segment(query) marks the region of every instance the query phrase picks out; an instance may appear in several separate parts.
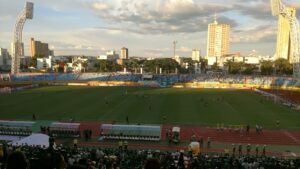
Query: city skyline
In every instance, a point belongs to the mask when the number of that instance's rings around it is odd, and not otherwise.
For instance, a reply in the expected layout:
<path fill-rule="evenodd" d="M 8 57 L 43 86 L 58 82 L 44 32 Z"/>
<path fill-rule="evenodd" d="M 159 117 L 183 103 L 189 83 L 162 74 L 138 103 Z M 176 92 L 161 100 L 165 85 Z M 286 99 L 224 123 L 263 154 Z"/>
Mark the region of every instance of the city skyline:
<path fill-rule="evenodd" d="M 268 55 L 275 55 L 277 26 L 278 18 L 271 15 L 270 2 L 267 0 L 253 0 L 245 2 L 241 0 L 226 0 L 225 2 L 220 0 L 175 0 L 137 1 L 117 0 L 102 1 L 90 0 L 68 0 L 52 1 L 32 0 L 35 4 L 35 18 L 31 20 L 24 26 L 23 40 L 25 47 L 25 54 L 29 56 L 29 38 L 33 37 L 42 41 L 50 44 L 50 49 L 54 49 L 57 55 L 72 54 L 99 55 L 104 53 L 108 50 L 112 49 L 119 51 L 121 47 L 126 46 L 131 52 L 131 56 L 160 57 L 160 56 L 169 57 L 173 55 L 172 44 L 173 40 L 178 41 L 176 53 L 181 56 L 191 56 L 192 48 L 198 48 L 202 51 L 206 51 L 207 27 L 209 23 L 213 22 L 213 17 L 216 12 L 219 23 L 229 24 L 232 28 L 230 40 L 231 45 L 230 50 L 230 54 L 239 51 L 244 54 L 249 54 L 254 48 L 259 54 Z M 15 0 L 0 0 L 0 47 L 10 49 L 10 45 L 13 37 L 12 34 L 14 23 L 18 13 L 22 8 L 25 1 Z M 293 0 L 287 2 L 299 11 L 300 3 Z"/>

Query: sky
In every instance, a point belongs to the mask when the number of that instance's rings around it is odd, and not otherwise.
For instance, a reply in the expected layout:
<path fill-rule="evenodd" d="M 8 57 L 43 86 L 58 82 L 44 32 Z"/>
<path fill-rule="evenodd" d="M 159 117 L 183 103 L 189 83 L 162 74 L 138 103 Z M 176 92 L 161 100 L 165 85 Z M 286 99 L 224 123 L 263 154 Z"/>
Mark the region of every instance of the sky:
<path fill-rule="evenodd" d="M 177 40 L 177 54 L 183 57 L 187 57 L 191 56 L 191 51 L 195 48 L 200 49 L 202 55 L 206 55 L 207 32 L 208 24 L 213 22 L 215 13 L 219 23 L 225 23 L 231 25 L 230 40 L 230 53 L 240 52 L 245 55 L 255 52 L 262 55 L 274 55 L 276 43 L 277 23 L 278 18 L 271 15 L 270 0 L 31 0 L 34 4 L 34 16 L 32 20 L 27 20 L 24 27 L 23 34 L 23 40 L 25 47 L 25 55 L 29 55 L 29 41 L 31 36 L 38 40 L 49 43 L 50 49 L 54 49 L 55 55 L 91 55 L 95 56 L 104 54 L 109 50 L 116 50 L 118 54 L 123 46 L 129 48 L 129 56 L 152 57 L 169 57 L 173 55 L 173 41 Z M 10 44 L 13 38 L 13 30 L 16 18 L 25 4 L 25 0 L 0 0 L 0 48 L 10 48 Z M 297 15 L 298 21 L 300 17 L 300 0 L 283 0 L 285 4 L 296 7 L 298 11 Z"/>

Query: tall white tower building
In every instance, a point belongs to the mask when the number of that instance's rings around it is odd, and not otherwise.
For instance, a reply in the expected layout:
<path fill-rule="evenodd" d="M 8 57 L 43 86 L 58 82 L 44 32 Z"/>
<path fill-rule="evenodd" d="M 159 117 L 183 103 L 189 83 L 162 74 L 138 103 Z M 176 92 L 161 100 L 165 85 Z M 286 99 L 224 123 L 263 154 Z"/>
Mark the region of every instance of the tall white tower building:
<path fill-rule="evenodd" d="M 207 56 L 210 57 L 215 57 L 219 58 L 229 53 L 229 45 L 230 29 L 230 25 L 226 24 L 219 24 L 217 21 L 216 15 L 215 18 L 214 23 L 209 24 L 208 26 L 208 30 L 207 49 Z"/>

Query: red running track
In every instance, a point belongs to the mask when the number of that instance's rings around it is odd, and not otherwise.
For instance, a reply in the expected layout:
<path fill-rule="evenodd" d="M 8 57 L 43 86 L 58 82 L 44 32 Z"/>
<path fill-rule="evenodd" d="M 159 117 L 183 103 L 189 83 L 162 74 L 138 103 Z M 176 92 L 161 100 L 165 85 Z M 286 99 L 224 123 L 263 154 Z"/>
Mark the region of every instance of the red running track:
<path fill-rule="evenodd" d="M 221 131 L 216 130 L 218 129 L 212 128 L 199 127 L 189 126 L 180 126 L 181 128 L 181 139 L 186 140 L 190 140 L 192 135 L 195 133 L 196 137 L 198 138 L 202 137 L 205 141 L 209 137 L 210 137 L 212 142 L 232 143 L 253 144 L 279 145 L 293 145 L 300 146 L 300 132 L 295 132 L 279 130 L 264 130 L 261 134 L 257 134 L 255 130 L 250 130 L 250 133 L 248 134 L 244 132 L 243 133 L 232 131 L 225 130 Z M 162 132 L 163 139 L 165 139 L 166 135 L 166 130 L 172 128 L 172 125 L 163 125 Z"/>
<path fill-rule="evenodd" d="M 233 143 L 237 144 L 241 143 L 244 144 L 277 145 L 289 145 L 300 146 L 300 131 L 296 131 L 274 130 L 264 130 L 261 134 L 257 134 L 254 130 L 250 130 L 249 134 L 237 132 L 232 131 L 232 132 L 226 130 L 222 131 L 218 131 L 218 130 L 214 128 L 200 127 L 194 126 L 180 125 L 181 129 L 181 140 L 190 140 L 191 136 L 195 133 L 198 138 L 202 137 L 205 141 L 209 136 L 212 142 L 229 143 Z M 80 130 L 91 129 L 92 131 L 92 137 L 98 137 L 100 133 L 100 128 L 101 122 L 81 122 Z M 171 129 L 174 125 L 162 125 L 162 140 L 166 140 L 166 133 L 167 129 Z"/>

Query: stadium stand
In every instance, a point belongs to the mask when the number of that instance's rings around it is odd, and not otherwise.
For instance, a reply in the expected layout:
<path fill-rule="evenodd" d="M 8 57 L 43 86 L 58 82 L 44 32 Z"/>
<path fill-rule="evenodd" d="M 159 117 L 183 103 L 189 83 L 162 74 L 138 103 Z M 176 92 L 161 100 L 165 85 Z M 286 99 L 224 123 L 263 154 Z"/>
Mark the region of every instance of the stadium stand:
<path fill-rule="evenodd" d="M 30 169 L 51 168 L 68 168 L 92 169 L 96 168 L 105 169 L 149 169 L 150 165 L 155 167 L 150 167 L 152 169 L 213 169 L 217 168 L 232 169 L 238 168 L 239 169 L 258 169 L 256 168 L 271 169 L 281 168 L 290 169 L 297 169 L 300 165 L 300 159 L 289 159 L 270 157 L 245 155 L 247 156 L 237 156 L 230 154 L 205 154 L 193 155 L 188 152 L 179 151 L 173 152 L 162 152 L 155 150 L 130 150 L 124 147 L 120 147 L 119 149 L 107 148 L 89 148 L 56 146 L 55 148 L 50 147 L 46 149 L 39 147 L 3 145 L 3 153 L 4 155 L 1 166 L 10 165 L 10 160 L 6 161 L 5 159 L 9 159 L 17 152 L 23 152 L 25 160 L 29 162 Z M 20 169 L 23 166 L 19 166 Z"/>
<path fill-rule="evenodd" d="M 68 73 L 66 74 L 59 74 L 57 75 L 55 80 L 64 81 L 68 81 L 77 80 L 79 76 L 79 74 Z"/>
<path fill-rule="evenodd" d="M 109 79 L 109 74 L 93 73 L 83 73 L 85 74 L 81 74 L 78 78 L 78 80 L 97 80 L 104 81 Z"/>
<path fill-rule="evenodd" d="M 245 85 L 266 86 L 270 86 L 284 88 L 293 87 L 300 88 L 300 80 L 289 77 L 262 76 L 255 76 L 233 75 L 228 75 L 217 73 L 219 74 L 212 74 L 190 75 L 153 75 L 151 80 L 159 83 L 161 87 L 169 86 L 178 83 L 184 83 L 213 84 L 236 84 Z M 72 73 L 60 74 L 52 74 L 30 73 L 14 75 L 9 78 L 5 74 L 5 79 L 10 79 L 13 81 L 50 81 L 54 80 L 61 81 L 72 81 L 76 80 L 83 81 L 127 81 L 136 82 L 144 80 L 143 76 L 139 74 L 130 74 L 108 73 L 86 73 L 76 74 Z"/>

